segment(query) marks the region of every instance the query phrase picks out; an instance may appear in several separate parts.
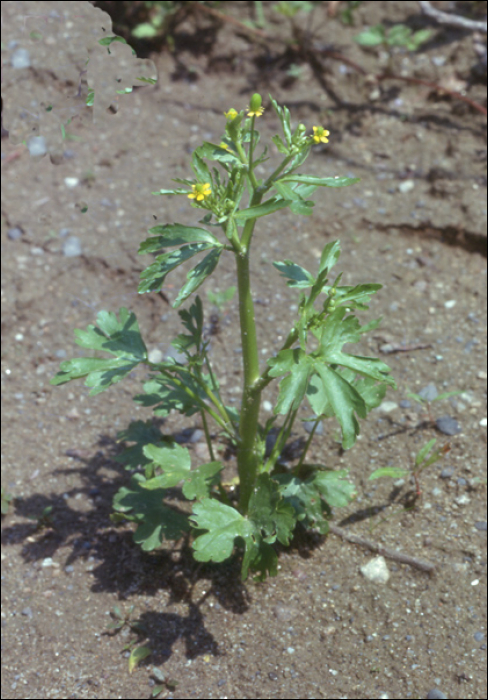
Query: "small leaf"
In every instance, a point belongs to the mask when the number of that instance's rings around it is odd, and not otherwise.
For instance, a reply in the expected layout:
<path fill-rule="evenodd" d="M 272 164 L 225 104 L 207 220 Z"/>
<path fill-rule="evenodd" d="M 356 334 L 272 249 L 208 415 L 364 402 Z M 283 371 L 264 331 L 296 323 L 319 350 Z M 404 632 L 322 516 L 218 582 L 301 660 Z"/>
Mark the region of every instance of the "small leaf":
<path fill-rule="evenodd" d="M 193 243 L 205 243 L 217 246 L 222 245 L 216 236 L 204 229 L 197 227 L 191 227 L 180 224 L 169 224 L 167 225 L 159 225 L 151 228 L 148 232 L 154 235 L 142 242 L 139 248 L 138 254 L 154 253 L 159 251 L 163 248 L 182 244 Z"/>
<path fill-rule="evenodd" d="M 258 205 L 237 211 L 234 215 L 234 218 L 239 221 L 261 217 L 272 213 L 280 209 L 287 207 L 291 202 L 288 200 L 284 200 L 280 198 L 271 198 L 263 203 Z"/>
<path fill-rule="evenodd" d="M 173 303 L 173 307 L 177 308 L 195 291 L 199 288 L 206 278 L 210 276 L 218 264 L 222 248 L 221 246 L 220 248 L 211 250 L 201 262 L 187 274 L 188 281 L 180 290 L 177 297 Z"/>
<path fill-rule="evenodd" d="M 141 274 L 141 281 L 138 287 L 138 292 L 141 293 L 152 291 L 159 291 L 163 284 L 167 275 L 172 271 L 192 257 L 199 253 L 204 251 L 211 247 L 209 243 L 194 243 L 180 248 L 171 252 L 158 256 L 153 264 L 146 268 Z"/>
<path fill-rule="evenodd" d="M 148 647 L 138 647 L 133 649 L 130 655 L 128 663 L 129 673 L 132 673 L 134 669 L 138 663 L 152 654 L 152 650 Z"/>
<path fill-rule="evenodd" d="M 305 175 L 298 175 L 291 174 L 285 176 L 278 181 L 281 182 L 297 182 L 316 186 L 341 187 L 352 185 L 360 181 L 360 178 L 352 178 L 341 176 L 321 178 Z"/>
<path fill-rule="evenodd" d="M 405 469 L 393 467 L 384 467 L 376 470 L 368 477 L 368 480 L 373 480 L 384 477 L 397 478 L 402 478 L 409 475 L 410 471 Z"/>
<path fill-rule="evenodd" d="M 302 288 L 307 288 L 312 286 L 316 279 L 304 268 L 290 260 L 286 260 L 282 262 L 273 262 L 273 265 L 278 269 L 281 275 L 291 281 L 286 283 L 291 287 Z"/>
<path fill-rule="evenodd" d="M 420 466 L 427 456 L 430 451 L 436 443 L 436 439 L 435 438 L 431 440 L 420 449 L 415 458 L 415 465 L 416 467 Z"/>

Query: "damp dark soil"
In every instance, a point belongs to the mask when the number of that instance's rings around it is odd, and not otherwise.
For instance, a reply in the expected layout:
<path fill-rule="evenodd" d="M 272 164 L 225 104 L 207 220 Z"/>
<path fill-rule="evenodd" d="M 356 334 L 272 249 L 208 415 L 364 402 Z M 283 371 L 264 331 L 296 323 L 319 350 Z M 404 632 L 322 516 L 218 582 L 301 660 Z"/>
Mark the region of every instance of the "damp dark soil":
<path fill-rule="evenodd" d="M 480 58 L 484 35 L 433 23 L 419 15 L 419 2 L 361 2 L 350 27 L 331 13 L 337 3 L 318 3 L 311 27 L 297 15 L 294 44 L 286 19 L 263 2 L 269 38 L 209 15 L 190 16 L 175 30 L 173 52 L 162 46 L 145 57 L 157 68 L 158 83 L 122 96 L 93 122 L 91 109 L 84 107 L 86 47 L 92 27 L 111 32 L 110 18 L 86 2 L 3 2 L 2 7 L 3 126 L 2 147 L 2 487 L 13 499 L 2 523 L 2 698 L 148 698 L 163 679 L 162 698 L 371 698 L 486 698 L 486 119 L 486 64 Z M 330 143 L 316 147 L 304 170 L 311 174 L 361 177 L 357 186 L 317 193 L 313 216 L 298 218 L 282 211 L 256 228 L 252 276 L 262 360 L 274 353 L 293 321 L 298 297 L 284 283 L 271 262 L 290 258 L 313 270 L 324 244 L 339 238 L 344 284 L 372 281 L 384 284 L 362 319 L 384 318 L 365 346 L 364 354 L 378 355 L 390 365 L 399 387 L 365 422 L 355 448 L 343 453 L 333 424 L 325 424 L 313 447 L 313 458 L 333 468 L 348 468 L 359 495 L 348 508 L 334 513 L 334 524 L 384 546 L 434 563 L 434 575 L 388 559 L 388 583 L 368 581 L 359 569 L 377 555 L 336 536 L 297 536 L 291 547 L 279 551 L 279 575 L 259 584 L 239 581 L 239 561 L 198 567 L 182 543 L 145 554 L 133 541 L 130 525 L 115 526 L 110 519 L 112 497 L 130 477 L 113 459 L 119 449 L 116 434 L 132 421 L 151 419 L 151 412 L 131 401 L 145 376 L 142 371 L 94 398 L 81 381 L 55 388 L 48 383 L 63 359 L 77 356 L 73 330 L 93 323 L 99 310 L 126 306 L 136 313 L 148 350 L 164 353 L 181 326 L 171 304 L 185 274 L 179 270 L 158 295 L 137 295 L 138 278 L 148 261 L 135 254 L 154 221 L 193 224 L 200 218 L 186 198 L 152 196 L 176 177 L 190 177 L 190 152 L 204 140 L 219 141 L 228 108 L 244 109 L 255 90 L 289 106 L 293 122 L 330 129 Z M 227 399 L 237 404 L 241 373 L 237 310 L 231 302 L 221 316 L 211 353 Z M 365 51 L 352 41 L 360 29 L 380 23 L 432 27 L 432 37 L 417 53 Z M 433 438 L 452 449 L 421 476 L 422 494 L 410 511 L 403 508 L 414 487 L 411 483 L 367 479 L 380 466 L 408 467 L 419 448 Z M 431 405 L 432 420 L 408 395 L 428 388 L 463 393 Z M 226 289 L 236 281 L 230 257 L 199 293 Z M 60 118 L 73 116 L 60 150 L 49 136 L 49 104 Z M 118 634 L 106 632 L 115 606 L 145 627 L 141 635 L 127 624 Z M 278 132 L 278 122 L 267 98 L 260 123 L 263 141 Z M 162 429 L 171 434 L 202 428 L 198 421 L 169 417 Z M 242 23 L 253 3 L 220 3 L 220 9 Z M 130 644 L 150 647 L 152 653 L 129 674 Z M 205 458 L 205 446 L 186 432 L 195 463 Z M 20 142 L 44 134 L 45 155 Z M 276 397 L 275 388 L 264 397 L 263 421 Z M 279 156 L 273 149 L 261 172 L 270 173 Z M 405 79 L 373 80 L 387 69 Z M 100 59 L 100 75 L 109 70 L 106 51 Z M 448 11 L 469 3 L 434 3 Z M 206 302 L 207 324 L 214 309 Z"/>

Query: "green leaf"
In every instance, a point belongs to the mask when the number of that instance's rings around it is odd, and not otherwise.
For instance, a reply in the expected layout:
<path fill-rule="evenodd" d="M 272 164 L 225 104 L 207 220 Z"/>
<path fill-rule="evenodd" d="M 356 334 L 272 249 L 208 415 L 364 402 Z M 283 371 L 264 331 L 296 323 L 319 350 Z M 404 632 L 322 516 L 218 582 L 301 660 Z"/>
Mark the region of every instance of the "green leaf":
<path fill-rule="evenodd" d="M 49 381 L 53 385 L 59 385 L 77 378 L 86 377 L 85 385 L 93 388 L 89 395 L 98 394 L 119 381 L 133 370 L 138 364 L 147 360 L 147 351 L 141 336 L 135 315 L 122 306 L 120 310 L 120 322 L 114 313 L 103 311 L 97 315 L 98 328 L 90 324 L 85 331 L 79 329 L 75 330 L 77 344 L 88 349 L 108 352 L 116 357 L 107 359 L 101 358 L 77 358 L 60 363 L 60 371 Z"/>
<path fill-rule="evenodd" d="M 282 545 L 288 545 L 292 536 L 296 521 L 295 511 L 292 506 L 283 499 L 277 483 L 266 473 L 261 473 L 258 478 L 249 502 L 248 517 L 256 529 L 264 534 L 266 543 L 271 544 L 277 539 Z"/>
<path fill-rule="evenodd" d="M 312 210 L 315 205 L 315 203 L 311 201 L 295 201 L 290 205 L 290 209 L 294 214 L 301 215 L 309 216 L 312 214 Z"/>
<path fill-rule="evenodd" d="M 138 250 L 138 254 L 154 253 L 159 251 L 163 248 L 188 243 L 205 243 L 211 245 L 218 246 L 222 245 L 216 236 L 204 229 L 197 227 L 190 227 L 175 223 L 177 224 L 159 225 L 151 228 L 148 232 L 154 235 L 142 242 Z"/>
<path fill-rule="evenodd" d="M 200 348 L 202 344 L 203 330 L 203 309 L 200 297 L 198 295 L 188 310 L 185 309 L 178 312 L 184 326 L 189 332 L 189 334 L 179 334 L 176 339 L 171 342 L 173 346 L 182 351 L 186 351 L 191 347 Z"/>
<path fill-rule="evenodd" d="M 306 528 L 316 527 L 321 534 L 327 534 L 329 529 L 326 517 L 328 506 L 322 498 L 312 478 L 305 481 L 291 474 L 275 474 L 272 478 L 280 484 L 280 492 L 287 502 L 294 508 L 296 515 L 296 519 L 301 522 Z"/>
<path fill-rule="evenodd" d="M 385 467 L 375 470 L 368 478 L 368 480 L 373 480 L 384 477 L 397 478 L 403 478 L 410 474 L 410 470 L 393 467 Z"/>
<path fill-rule="evenodd" d="M 235 538 L 240 536 L 246 541 L 251 540 L 254 529 L 252 523 L 234 508 L 226 505 L 214 499 L 205 498 L 193 505 L 193 513 L 189 517 L 195 528 L 208 531 L 207 533 L 199 536 L 193 541 L 194 556 L 197 561 L 208 561 L 221 562 L 230 557 L 233 551 Z"/>
<path fill-rule="evenodd" d="M 182 488 L 184 496 L 189 500 L 202 499 L 209 496 L 212 486 L 220 481 L 214 477 L 225 467 L 222 463 L 217 461 L 213 461 L 199 466 L 191 470 L 186 478 Z"/>
<path fill-rule="evenodd" d="M 211 250 L 201 262 L 187 274 L 188 281 L 180 290 L 173 304 L 174 309 L 179 307 L 192 293 L 198 289 L 208 276 L 210 276 L 218 264 L 220 256 L 223 246 L 218 249 Z"/>
<path fill-rule="evenodd" d="M 324 470 L 318 472 L 314 477 L 313 482 L 330 507 L 334 507 L 338 508 L 347 506 L 355 497 L 356 491 L 355 487 L 347 479 L 347 470 Z"/>
<path fill-rule="evenodd" d="M 238 155 L 231 150 L 226 149 L 214 144 L 205 141 L 201 146 L 196 149 L 197 153 L 202 157 L 204 157 L 210 160 L 219 162 L 224 165 L 228 165 L 232 167 L 243 167 L 243 166 Z"/>
<path fill-rule="evenodd" d="M 289 149 L 284 143 L 280 136 L 276 135 L 272 137 L 272 140 L 276 146 L 279 152 L 284 155 L 289 155 Z"/>
<path fill-rule="evenodd" d="M 305 175 L 298 175 L 290 174 L 283 177 L 277 182 L 297 182 L 316 186 L 341 187 L 352 185 L 360 181 L 360 178 L 352 178 L 337 176 L 335 177 L 321 178 Z"/>
<path fill-rule="evenodd" d="M 112 458 L 115 461 L 124 464 L 126 469 L 135 469 L 141 466 L 145 466 L 151 462 L 144 454 L 143 449 L 144 446 L 151 443 L 160 443 L 163 437 L 159 429 L 154 426 L 150 420 L 146 421 L 139 420 L 131 422 L 128 428 L 121 431 L 117 434 L 117 441 L 134 442 L 137 444 L 127 448 L 121 453 Z"/>
<path fill-rule="evenodd" d="M 180 378 L 185 386 L 181 387 L 172 382 L 170 377 L 164 376 L 154 376 L 147 382 L 143 386 L 145 393 L 134 396 L 134 401 L 145 407 L 153 407 L 154 415 L 162 417 L 166 417 L 174 410 L 188 417 L 200 412 L 202 408 L 202 401 L 207 398 L 203 389 L 189 373 L 186 372 L 181 374 Z M 191 393 L 185 392 L 185 387 L 188 388 Z"/>
<path fill-rule="evenodd" d="M 384 27 L 380 24 L 379 24 L 364 31 L 353 37 L 354 41 L 356 41 L 359 45 L 367 47 L 373 47 L 381 44 L 386 41 L 386 36 Z"/>
<path fill-rule="evenodd" d="M 290 112 L 286 106 L 281 107 L 272 97 L 273 96 L 269 95 L 270 100 L 273 107 L 275 111 L 281 122 L 283 131 L 283 132 L 287 144 L 290 148 L 292 139 L 290 123 Z"/>
<path fill-rule="evenodd" d="M 129 673 L 132 673 L 137 664 L 152 654 L 151 648 L 142 646 L 136 648 L 132 650 L 129 657 L 128 666 Z"/>
<path fill-rule="evenodd" d="M 425 460 L 428 454 L 435 444 L 436 440 L 435 438 L 431 440 L 420 449 L 415 458 L 415 466 L 417 467 L 421 465 Z"/>
<path fill-rule="evenodd" d="M 396 388 L 396 383 L 388 374 L 391 370 L 385 363 L 375 358 L 357 356 L 342 352 L 341 348 L 346 343 L 357 343 L 361 337 L 361 328 L 358 320 L 355 316 L 351 315 L 344 319 L 346 312 L 345 307 L 338 307 L 335 311 L 328 315 L 323 326 L 320 342 L 320 357 L 328 363 L 340 365 L 347 367 L 364 376 L 370 377 Z"/>
<path fill-rule="evenodd" d="M 76 343 L 82 347 L 89 349 L 106 351 L 114 355 L 137 359 L 139 361 L 144 361 L 147 357 L 147 350 L 141 336 L 136 317 L 133 313 L 128 311 L 124 306 L 119 309 L 120 322 L 115 313 L 101 310 L 97 316 L 98 328 L 92 325 L 88 326 L 86 331 L 79 329 L 75 330 Z"/>
<path fill-rule="evenodd" d="M 195 243 L 180 248 L 165 254 L 158 256 L 154 262 L 141 273 L 141 281 L 138 287 L 138 292 L 143 293 L 151 291 L 159 291 L 164 283 L 167 274 L 195 255 L 206 250 L 211 247 L 209 243 Z"/>
<path fill-rule="evenodd" d="M 329 272 L 335 265 L 337 263 L 341 253 L 340 241 L 334 241 L 329 243 L 324 247 L 322 252 L 321 257 L 319 268 L 319 272 L 326 270 Z"/>
<path fill-rule="evenodd" d="M 163 501 L 165 497 L 165 489 L 148 490 L 143 486 L 146 480 L 142 474 L 135 474 L 131 479 L 129 487 L 122 487 L 114 497 L 113 506 L 116 511 L 124 514 L 126 519 L 135 521 L 138 525 L 137 529 L 133 536 L 134 541 L 141 546 L 144 551 L 151 551 L 160 545 L 164 538 L 171 540 L 179 540 L 189 529 L 188 515 L 175 508 L 167 506 Z"/>
<path fill-rule="evenodd" d="M 278 210 L 289 206 L 291 202 L 283 199 L 274 197 L 261 204 L 237 211 L 234 215 L 234 218 L 239 221 L 261 217 L 272 213 Z"/>
<path fill-rule="evenodd" d="M 311 405 L 316 415 L 329 415 L 331 410 L 341 425 L 343 437 L 342 444 L 343 449 L 348 449 L 354 445 L 357 436 L 360 432 L 359 424 L 355 414 L 357 413 L 361 418 L 365 418 L 367 413 L 365 402 L 355 388 L 350 384 L 336 371 L 327 365 L 315 364 L 316 374 L 311 377 L 309 384 L 307 395 Z"/>
<path fill-rule="evenodd" d="M 280 181 L 278 181 L 273 184 L 274 189 L 276 189 L 280 196 L 285 200 L 295 201 L 303 198 L 293 189 L 293 187 L 287 184 Z"/>
<path fill-rule="evenodd" d="M 282 276 L 288 279 L 287 285 L 291 287 L 302 288 L 307 288 L 313 286 L 315 279 L 306 269 L 295 263 L 290 260 L 286 260 L 282 262 L 273 262 L 273 265 L 278 269 Z"/>
<path fill-rule="evenodd" d="M 160 446 L 153 444 L 144 445 L 143 451 L 144 455 L 154 463 L 154 466 L 160 467 L 164 473 L 149 480 L 143 483 L 143 487 L 149 490 L 153 490 L 157 488 L 170 488 L 175 486 L 187 476 L 191 468 L 191 458 L 188 450 L 177 443 Z"/>
<path fill-rule="evenodd" d="M 290 409 L 295 410 L 298 408 L 306 392 L 309 378 L 313 370 L 312 359 L 300 348 L 286 349 L 279 352 L 277 356 L 268 360 L 268 364 L 271 368 L 270 372 L 270 376 L 279 376 L 287 372 L 291 372 L 279 383 L 279 395 L 277 404 L 274 410 L 275 413 L 286 414 Z"/>
<path fill-rule="evenodd" d="M 192 160 L 191 167 L 200 183 L 205 183 L 212 184 L 212 178 L 208 167 L 200 156 L 199 153 L 199 149 L 196 149 L 192 155 Z"/>

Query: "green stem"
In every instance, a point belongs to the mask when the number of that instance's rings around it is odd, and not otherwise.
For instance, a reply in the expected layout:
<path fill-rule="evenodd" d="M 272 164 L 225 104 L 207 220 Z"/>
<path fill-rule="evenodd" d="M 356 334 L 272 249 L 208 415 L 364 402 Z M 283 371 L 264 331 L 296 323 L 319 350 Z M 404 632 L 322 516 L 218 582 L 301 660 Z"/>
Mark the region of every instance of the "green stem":
<path fill-rule="evenodd" d="M 208 427 L 208 425 L 204 410 L 202 408 L 201 412 L 201 416 L 207 444 L 209 451 L 210 457 L 212 461 L 215 461 L 215 457 L 213 452 L 213 448 Z"/>
<path fill-rule="evenodd" d="M 316 420 L 312 429 L 310 432 L 309 437 L 300 458 L 299 462 L 293 470 L 297 477 L 300 476 L 300 472 L 306 455 L 313 438 L 315 432 L 318 425 L 320 421 L 321 417 L 319 416 Z"/>
<path fill-rule="evenodd" d="M 241 335 L 241 339 L 243 359 L 244 381 L 239 426 L 240 439 L 237 458 L 240 487 L 239 508 L 243 514 L 247 513 L 249 501 L 257 475 L 259 456 L 257 449 L 257 437 L 261 392 L 256 390 L 256 383 L 260 376 L 255 316 L 250 284 L 249 253 L 249 244 L 255 220 L 248 220 L 245 225 L 242 238 L 247 238 L 247 244 L 236 257 Z M 256 194 L 251 198 L 255 201 Z"/>

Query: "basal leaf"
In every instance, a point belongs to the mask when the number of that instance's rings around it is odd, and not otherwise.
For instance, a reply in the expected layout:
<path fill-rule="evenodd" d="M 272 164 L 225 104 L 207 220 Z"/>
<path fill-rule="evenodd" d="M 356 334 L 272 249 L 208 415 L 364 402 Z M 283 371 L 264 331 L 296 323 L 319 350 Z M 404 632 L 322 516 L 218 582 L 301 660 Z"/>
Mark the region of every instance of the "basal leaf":
<path fill-rule="evenodd" d="M 317 472 L 312 481 L 330 507 L 334 508 L 345 507 L 354 499 L 356 492 L 355 486 L 347 480 L 347 470 L 323 470 Z"/>
<path fill-rule="evenodd" d="M 155 466 L 159 467 L 163 470 L 163 474 L 146 481 L 142 486 L 149 490 L 153 490 L 157 488 L 170 488 L 175 486 L 187 476 L 191 468 L 191 458 L 188 450 L 177 443 L 172 444 L 160 446 L 161 445 L 149 444 L 143 447 L 143 451 L 144 455 L 153 462 Z"/>
<path fill-rule="evenodd" d="M 165 489 L 157 489 L 150 491 L 144 488 L 145 477 L 140 474 L 135 474 L 131 479 L 130 486 L 121 488 L 114 497 L 113 504 L 115 511 L 125 514 L 125 517 L 138 523 L 138 527 L 133 536 L 134 541 L 141 546 L 144 551 L 151 551 L 160 545 L 164 539 L 175 540 L 180 539 L 189 529 L 188 515 L 175 508 L 167 506 L 164 502 L 165 494 Z"/>
<path fill-rule="evenodd" d="M 235 538 L 242 537 L 246 540 L 252 537 L 253 527 L 252 523 L 234 508 L 226 505 L 214 499 L 205 498 L 193 505 L 193 513 L 189 517 L 195 528 L 208 531 L 207 533 L 199 536 L 193 541 L 194 556 L 197 561 L 210 561 L 221 562 L 230 557 L 233 551 Z"/>

